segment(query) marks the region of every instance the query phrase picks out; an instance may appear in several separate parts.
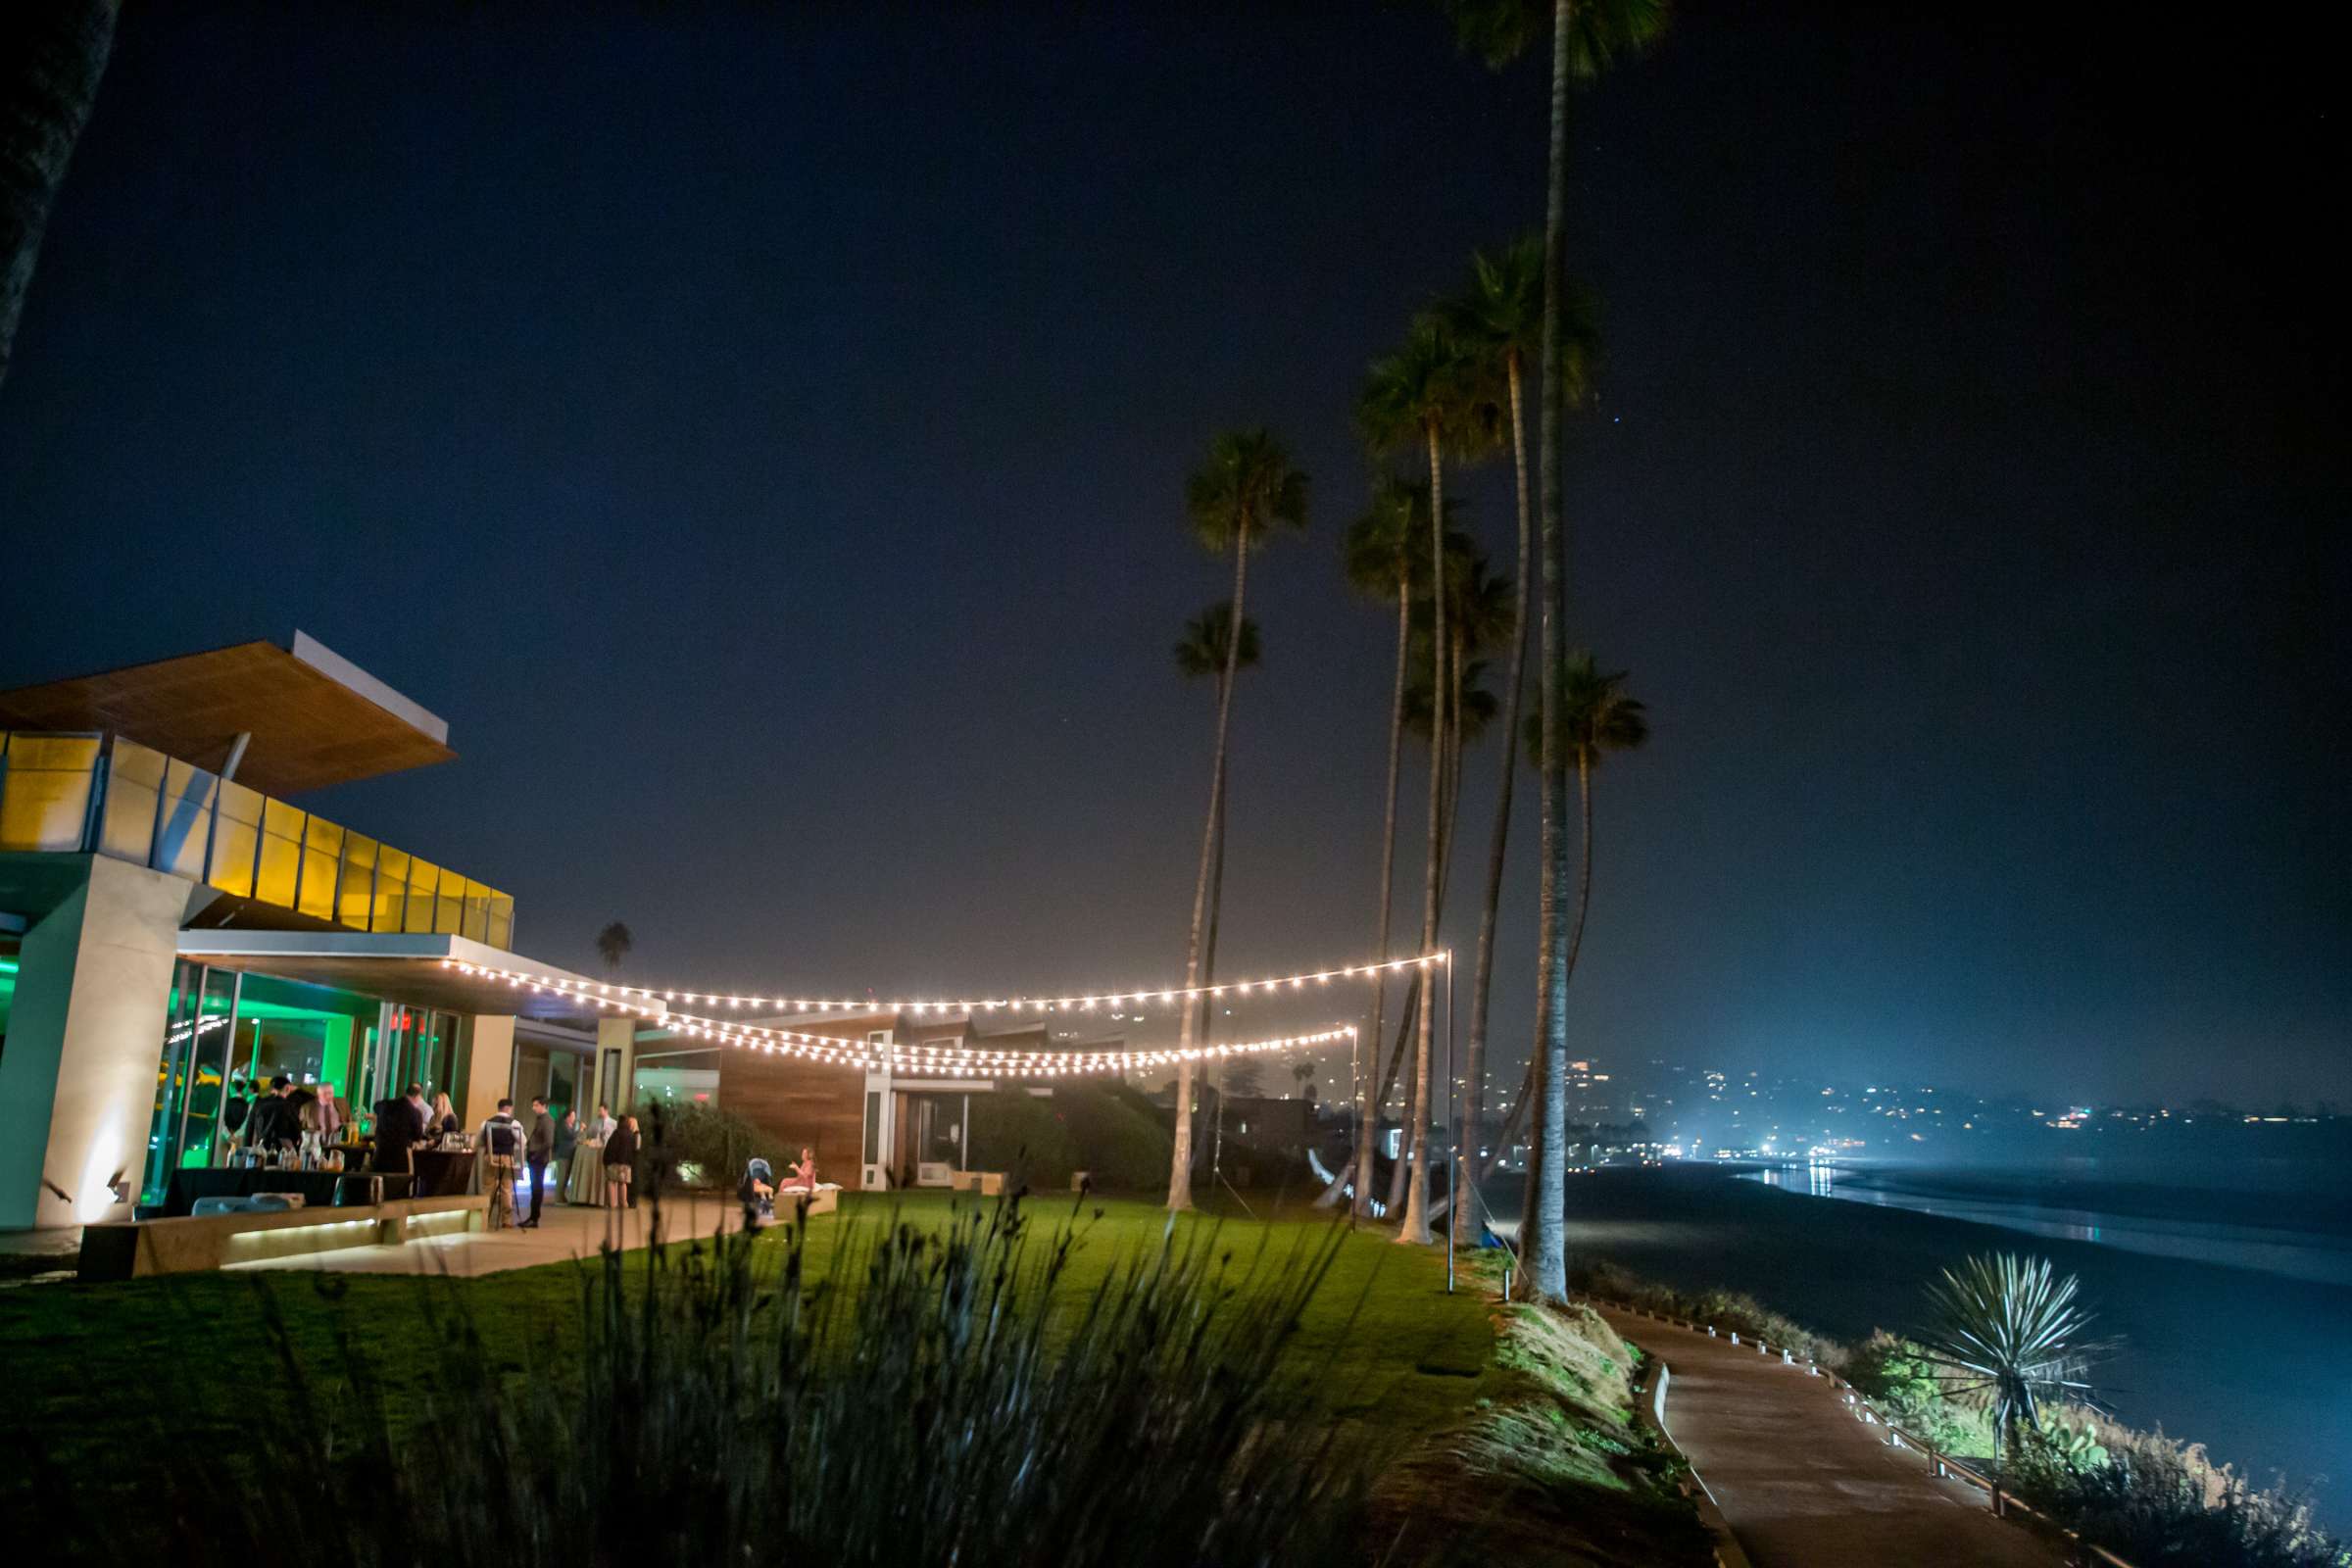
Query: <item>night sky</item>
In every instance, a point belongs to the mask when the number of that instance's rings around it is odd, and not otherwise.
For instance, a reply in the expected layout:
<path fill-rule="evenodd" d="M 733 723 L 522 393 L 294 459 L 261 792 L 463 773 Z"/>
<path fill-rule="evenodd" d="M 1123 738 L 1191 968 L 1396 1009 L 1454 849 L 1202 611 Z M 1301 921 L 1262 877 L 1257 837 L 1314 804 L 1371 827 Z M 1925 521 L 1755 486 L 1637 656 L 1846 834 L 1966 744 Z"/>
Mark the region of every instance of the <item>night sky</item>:
<path fill-rule="evenodd" d="M 1371 945 L 1391 622 L 1345 592 L 1336 548 L 1367 486 L 1347 419 L 1360 371 L 1466 261 L 1542 219 L 1544 80 L 1465 60 L 1428 8 L 815 11 L 715 3 L 653 8 L 133 6 L 54 220 L 0 409 L 0 681 L 12 684 L 302 628 L 449 719 L 460 762 L 303 803 L 514 893 L 525 953 L 584 968 L 605 920 L 633 926 L 641 978 L 751 989 L 941 993 L 1169 983 L 1181 972 L 1212 710 L 1169 657 L 1181 620 L 1228 591 L 1184 525 L 1183 477 L 1216 429 L 1269 423 L 1315 477 L 1313 531 L 1261 557 L 1250 596 L 1267 650 L 1239 696 L 1224 948 L 1232 973 L 1363 957 Z M 2167 38 L 1986 29 L 1982 7 L 1932 19 L 1700 2 L 1658 53 L 1585 103 L 1576 135 L 1572 265 L 1600 291 L 1611 365 L 1568 465 L 1579 630 L 1651 706 L 1653 744 L 1602 771 L 1597 902 L 1573 1003 L 1580 1054 L 2098 1098 L 2352 1099 L 2347 472 L 2341 85 L 2291 19 Z M 1525 791 L 1496 999 L 1498 1050 L 1523 1054 L 1532 1009 L 1533 802 Z M 1449 941 L 1468 949 L 1493 796 L 1493 748 L 1472 762 Z M 1507 469 L 1469 482 L 1475 527 L 1508 557 Z M 1406 842 L 1397 948 L 1418 925 L 1418 843 Z"/>

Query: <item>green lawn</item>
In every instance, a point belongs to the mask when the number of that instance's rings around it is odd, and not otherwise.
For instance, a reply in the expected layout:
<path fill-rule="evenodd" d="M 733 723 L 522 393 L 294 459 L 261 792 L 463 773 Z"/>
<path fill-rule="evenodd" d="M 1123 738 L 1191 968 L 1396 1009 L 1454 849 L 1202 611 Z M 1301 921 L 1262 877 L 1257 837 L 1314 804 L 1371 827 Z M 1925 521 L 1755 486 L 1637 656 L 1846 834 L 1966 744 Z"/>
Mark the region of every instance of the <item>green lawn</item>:
<path fill-rule="evenodd" d="M 315 1398 L 336 1400 L 352 1357 L 367 1356 L 399 1414 L 421 1417 L 446 1342 L 465 1317 L 508 1376 L 560 1376 L 579 1339 L 584 1270 L 567 1262 L 464 1281 L 285 1272 L 200 1275 L 103 1285 L 44 1284 L 0 1291 L 0 1386 L 12 1391 L 8 1443 L 30 1441 L 90 1475 L 122 1474 L 182 1445 L 227 1440 L 247 1422 L 301 1418 L 272 1340 L 282 1333 Z M 1406 1439 L 1458 1424 L 1497 1380 L 1490 1308 L 1465 1278 L 1459 1294 L 1446 1295 L 1443 1252 L 1398 1247 L 1372 1229 L 1342 1239 L 1324 1287 L 1313 1297 L 1286 1360 L 1329 1413 Z M 1100 1199 L 1032 1204 L 1033 1249 L 1067 1220 L 1076 1238 L 1057 1297 L 1075 1298 L 1160 1241 L 1167 1216 L 1154 1203 Z M 1323 1215 L 1267 1220 L 1200 1214 L 1177 1221 L 1187 1234 L 1210 1227 L 1232 1269 L 1277 1273 L 1300 1265 L 1333 1224 Z M 894 1220 L 933 1228 L 950 1222 L 951 1201 L 942 1195 L 848 1196 L 839 1214 L 811 1222 L 806 1257 L 811 1278 L 825 1277 L 838 1251 Z M 856 1267 L 831 1275 L 842 1290 L 857 1290 Z M 11 1463 L 0 1489 L 21 1485 L 25 1469 Z M 635 1252 L 626 1267 L 640 1279 L 650 1260 Z"/>

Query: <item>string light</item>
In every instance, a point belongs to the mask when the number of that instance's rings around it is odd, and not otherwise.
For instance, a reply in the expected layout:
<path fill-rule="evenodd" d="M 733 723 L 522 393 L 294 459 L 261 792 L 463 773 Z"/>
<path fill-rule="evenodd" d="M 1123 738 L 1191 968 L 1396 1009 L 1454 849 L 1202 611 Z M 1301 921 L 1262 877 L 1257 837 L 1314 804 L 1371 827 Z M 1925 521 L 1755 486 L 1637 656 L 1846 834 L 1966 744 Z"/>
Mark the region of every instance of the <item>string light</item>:
<path fill-rule="evenodd" d="M 841 1012 L 846 1013 L 908 1012 L 917 1016 L 1026 1008 L 1033 1011 L 1092 1011 L 1100 1005 L 1118 1007 L 1155 1003 L 1166 1007 L 1180 1001 L 1302 989 L 1308 981 L 1327 985 L 1335 979 L 1366 979 L 1450 962 L 1450 950 L 1437 950 L 1414 956 L 1370 963 L 1340 966 L 1263 979 L 1178 988 L 1147 988 L 1043 998 L 1013 997 L 963 999 L 853 1000 L 692 992 L 593 982 L 443 959 L 441 966 L 502 979 L 603 1005 L 629 1006 L 640 1012 L 661 1012 L 631 1002 L 698 1004 L 802 1013 Z"/>

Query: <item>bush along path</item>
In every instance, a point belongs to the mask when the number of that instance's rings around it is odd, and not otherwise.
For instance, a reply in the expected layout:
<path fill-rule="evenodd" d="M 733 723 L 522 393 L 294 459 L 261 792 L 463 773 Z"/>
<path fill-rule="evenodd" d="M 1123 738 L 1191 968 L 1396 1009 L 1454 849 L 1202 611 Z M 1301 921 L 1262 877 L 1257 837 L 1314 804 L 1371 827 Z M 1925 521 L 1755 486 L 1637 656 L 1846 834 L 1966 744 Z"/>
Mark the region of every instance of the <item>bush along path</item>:
<path fill-rule="evenodd" d="M 1489 1292 L 1495 1330 L 1492 1363 L 1463 1421 L 1387 1468 L 1372 1492 L 1372 1511 L 1381 1561 L 1507 1562 L 1556 1568 L 1698 1568 L 1715 1563 L 1714 1541 L 1691 1502 L 1689 1467 L 1635 1417 L 1635 1384 L 1641 1356 L 1592 1308 L 1502 1303 L 1499 1289 Z"/>

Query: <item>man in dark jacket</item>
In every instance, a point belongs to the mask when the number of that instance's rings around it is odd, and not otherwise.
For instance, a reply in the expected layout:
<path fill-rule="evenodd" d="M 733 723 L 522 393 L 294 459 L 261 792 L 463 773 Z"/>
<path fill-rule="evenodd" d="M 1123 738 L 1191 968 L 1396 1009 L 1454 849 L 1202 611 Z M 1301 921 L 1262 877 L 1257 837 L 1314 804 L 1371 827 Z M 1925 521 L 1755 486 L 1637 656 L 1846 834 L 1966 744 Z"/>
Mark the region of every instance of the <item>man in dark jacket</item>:
<path fill-rule="evenodd" d="M 297 1112 L 288 1098 L 291 1080 L 279 1074 L 271 1079 L 268 1094 L 254 1102 L 247 1119 L 247 1145 L 258 1152 L 290 1147 L 299 1141 L 300 1129 Z"/>
<path fill-rule="evenodd" d="M 530 1178 L 530 1215 L 519 1228 L 538 1228 L 541 1219 L 546 1172 L 554 1152 L 556 1126 L 549 1113 L 547 1101 L 542 1097 L 534 1097 L 531 1102 L 532 1118 L 529 1124 L 525 1152 Z"/>
<path fill-rule="evenodd" d="M 375 1106 L 373 1168 L 379 1172 L 409 1173 L 413 1168 L 411 1149 L 424 1139 L 424 1118 L 412 1097 L 393 1097 L 377 1102 Z"/>

